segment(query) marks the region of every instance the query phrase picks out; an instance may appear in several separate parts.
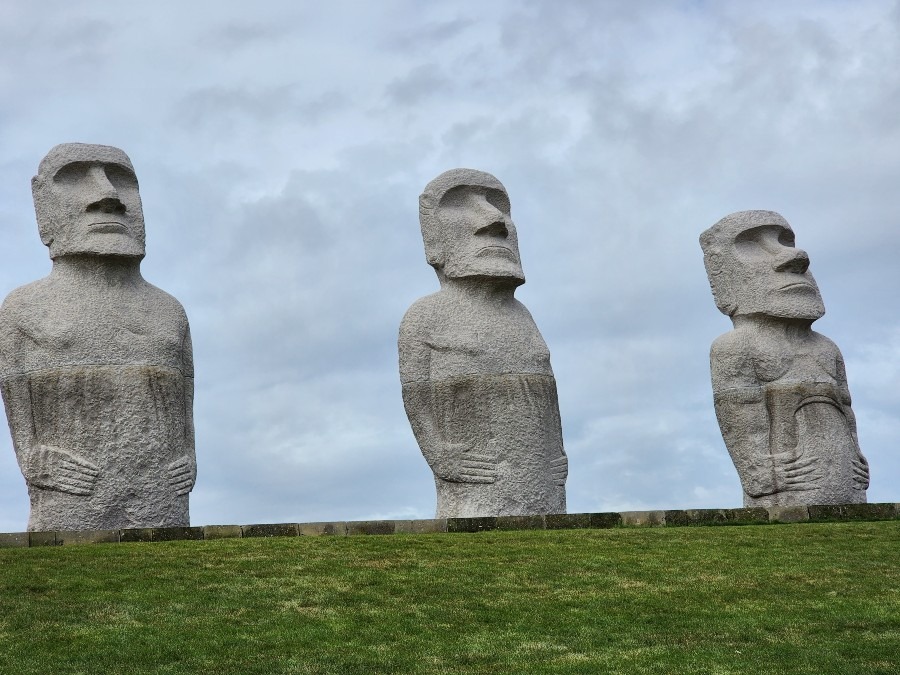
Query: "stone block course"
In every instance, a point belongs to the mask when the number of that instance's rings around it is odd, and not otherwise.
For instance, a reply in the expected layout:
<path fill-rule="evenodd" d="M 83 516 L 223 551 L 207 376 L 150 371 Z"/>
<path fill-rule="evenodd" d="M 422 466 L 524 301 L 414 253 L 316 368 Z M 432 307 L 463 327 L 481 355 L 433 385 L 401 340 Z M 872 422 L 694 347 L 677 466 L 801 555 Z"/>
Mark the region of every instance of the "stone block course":
<path fill-rule="evenodd" d="M 235 525 L 211 525 L 203 527 L 204 535 L 204 540 L 209 540 L 227 538 L 240 538 L 243 536 L 241 526 Z"/>
<path fill-rule="evenodd" d="M 546 529 L 587 529 L 591 527 L 591 514 L 587 513 L 582 513 L 578 514 L 549 514 L 545 516 Z"/>
<path fill-rule="evenodd" d="M 661 527 L 666 525 L 666 512 L 662 510 L 652 510 L 648 511 L 635 511 L 623 512 L 620 514 L 622 519 L 622 525 L 627 526 L 650 527 Z"/>
<path fill-rule="evenodd" d="M 378 521 L 351 521 L 346 523 L 347 529 L 347 535 L 376 535 L 393 534 L 395 531 L 395 525 L 394 521 L 386 520 L 380 520 Z"/>
<path fill-rule="evenodd" d="M 298 534 L 301 536 L 347 536 L 347 523 L 342 521 L 335 521 L 333 522 L 325 522 L 303 523 L 298 523 Z"/>
<path fill-rule="evenodd" d="M 105 543 L 118 543 L 120 540 L 120 530 L 85 530 L 83 531 L 59 531 L 55 533 L 57 545 L 71 545 L 82 544 Z"/>
<path fill-rule="evenodd" d="M 0 534 L 0 548 L 10 548 L 29 547 L 29 532 L 19 532 L 17 533 L 6 533 Z"/>
<path fill-rule="evenodd" d="M 246 525 L 242 527 L 242 533 L 244 538 L 253 537 L 285 537 L 298 536 L 298 525 L 295 523 L 282 523 L 280 524 L 262 524 Z"/>
<path fill-rule="evenodd" d="M 136 542 L 150 542 L 153 538 L 153 532 L 152 528 L 130 528 L 120 530 L 120 542 L 125 542 L 129 543 Z"/>
<path fill-rule="evenodd" d="M 469 533 L 476 532 L 497 530 L 497 517 L 478 517 L 476 518 L 448 518 L 448 532 L 465 532 Z"/>
<path fill-rule="evenodd" d="M 897 518 L 896 504 L 890 503 L 875 503 L 870 504 L 822 505 L 812 505 L 808 507 L 810 520 L 818 522 L 858 520 L 887 520 Z"/>
<path fill-rule="evenodd" d="M 202 540 L 204 537 L 203 527 L 167 527 L 165 528 L 152 528 L 152 541 L 156 542 L 159 541 L 196 540 Z"/>
<path fill-rule="evenodd" d="M 401 520 L 395 521 L 395 533 L 400 534 L 415 534 L 438 533 L 443 533 L 447 532 L 447 519 L 443 518 L 436 519 L 410 520 Z"/>

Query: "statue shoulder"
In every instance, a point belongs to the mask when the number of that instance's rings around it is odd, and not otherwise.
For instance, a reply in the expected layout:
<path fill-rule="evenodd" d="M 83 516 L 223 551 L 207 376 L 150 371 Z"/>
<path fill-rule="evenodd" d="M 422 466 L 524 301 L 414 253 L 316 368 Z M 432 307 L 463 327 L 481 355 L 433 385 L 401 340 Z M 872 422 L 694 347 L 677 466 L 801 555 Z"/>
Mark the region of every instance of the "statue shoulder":
<path fill-rule="evenodd" d="M 710 366 L 714 390 L 748 386 L 758 384 L 754 366 L 754 360 L 755 350 L 752 341 L 744 331 L 733 330 L 720 336 L 713 341 L 710 351 Z"/>
<path fill-rule="evenodd" d="M 413 303 L 406 312 L 400 324 L 400 336 L 401 340 L 406 336 L 420 335 L 427 334 L 434 326 L 435 321 L 444 313 L 444 299 L 440 291 L 420 298 Z"/>
<path fill-rule="evenodd" d="M 48 278 L 46 277 L 19 287 L 9 293 L 0 307 L 0 328 L 4 333 L 10 329 L 15 328 L 27 330 L 29 325 L 40 321 L 42 317 L 46 315 L 48 310 L 58 302 Z"/>
<path fill-rule="evenodd" d="M 187 315 L 182 304 L 172 295 L 150 283 L 145 281 L 144 294 L 148 304 L 163 316 L 169 320 L 182 324 L 186 327 L 188 323 Z"/>

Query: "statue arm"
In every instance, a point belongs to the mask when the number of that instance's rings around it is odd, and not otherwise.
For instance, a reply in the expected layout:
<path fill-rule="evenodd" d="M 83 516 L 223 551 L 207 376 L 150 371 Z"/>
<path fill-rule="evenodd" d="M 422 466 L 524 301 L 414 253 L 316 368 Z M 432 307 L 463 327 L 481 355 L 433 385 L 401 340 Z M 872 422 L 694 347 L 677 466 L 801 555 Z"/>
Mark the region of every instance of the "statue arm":
<path fill-rule="evenodd" d="M 430 372 L 430 352 L 421 315 L 414 305 L 401 324 L 398 345 L 402 393 L 405 410 L 420 450 L 437 478 L 453 482 L 490 483 L 496 481 L 496 468 L 497 458 L 489 452 L 475 453 L 468 445 L 448 442 L 444 437 L 437 419 L 433 388 L 428 376 Z"/>
<path fill-rule="evenodd" d="M 193 416 L 194 378 L 192 344 L 189 326 L 186 321 L 182 343 L 182 364 L 184 399 L 183 405 L 184 423 L 184 440 L 182 448 L 182 454 L 168 466 L 170 484 L 179 496 L 187 494 L 192 490 L 196 480 L 196 461 Z"/>
<path fill-rule="evenodd" d="M 857 456 L 853 461 L 854 480 L 863 491 L 869 487 L 870 477 L 868 462 L 862 453 L 859 444 L 857 430 L 856 418 L 851 406 L 852 401 L 847 380 L 845 362 L 839 350 L 835 345 L 836 355 L 837 385 L 843 413 L 847 421 L 848 427 L 856 449 Z"/>
<path fill-rule="evenodd" d="M 7 377 L 2 384 L 2 394 L 17 460 L 27 483 L 31 486 L 82 496 L 93 494 L 100 469 L 91 462 L 63 449 L 38 443 L 34 430 L 31 392 L 27 374 Z"/>
<path fill-rule="evenodd" d="M 768 387 L 757 381 L 751 356 L 716 342 L 711 353 L 711 367 L 716 415 L 724 441 L 740 478 L 743 490 L 748 496 L 756 498 L 784 491 L 812 489 L 820 479 L 816 458 L 796 456 L 792 448 L 786 451 L 771 447 L 772 417 L 766 395 Z"/>

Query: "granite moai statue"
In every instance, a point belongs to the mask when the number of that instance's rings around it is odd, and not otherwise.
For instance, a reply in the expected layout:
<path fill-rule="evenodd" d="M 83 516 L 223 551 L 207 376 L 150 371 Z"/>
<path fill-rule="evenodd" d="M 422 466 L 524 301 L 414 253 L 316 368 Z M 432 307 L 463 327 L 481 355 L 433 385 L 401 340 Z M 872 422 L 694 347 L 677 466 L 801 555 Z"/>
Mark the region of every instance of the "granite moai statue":
<path fill-rule="evenodd" d="M 29 530 L 116 529 L 120 528 L 189 525 L 188 495 L 196 478 L 192 414 L 193 384 L 192 348 L 187 316 L 177 300 L 144 280 L 139 269 L 145 250 L 144 220 L 135 171 L 127 155 L 115 147 L 71 143 L 54 147 L 42 161 L 31 184 L 41 240 L 49 247 L 52 269 L 49 276 L 12 291 L 0 309 L 0 383 L 18 462 L 26 480 L 31 504 Z"/>
<path fill-rule="evenodd" d="M 436 271 L 441 290 L 414 302 L 402 320 L 399 337 L 400 372 L 405 409 L 420 448 L 434 474 L 437 493 L 437 517 L 457 517 L 564 513 L 568 462 L 563 447 L 556 386 L 546 345 L 527 309 L 514 296 L 515 289 L 525 282 L 506 189 L 494 176 L 475 170 L 457 169 L 445 172 L 429 183 L 420 197 L 420 219 L 427 261 Z"/>
<path fill-rule="evenodd" d="M 722 435 L 740 477 L 746 506 L 865 503 L 869 477 L 868 464 L 860 451 L 842 354 L 832 341 L 811 329 L 812 323 L 824 314 L 824 304 L 810 271 L 808 254 L 795 247 L 793 230 L 781 215 L 768 211 L 743 211 L 723 218 L 700 236 L 706 269 L 718 309 L 732 318 L 734 329 L 713 341 L 710 358 L 715 408 Z"/>

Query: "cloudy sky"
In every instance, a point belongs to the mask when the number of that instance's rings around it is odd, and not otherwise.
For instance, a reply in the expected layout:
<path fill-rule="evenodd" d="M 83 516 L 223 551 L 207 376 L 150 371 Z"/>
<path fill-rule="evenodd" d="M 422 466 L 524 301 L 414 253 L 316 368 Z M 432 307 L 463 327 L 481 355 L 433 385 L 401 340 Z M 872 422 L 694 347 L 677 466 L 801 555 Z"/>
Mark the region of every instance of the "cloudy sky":
<path fill-rule="evenodd" d="M 740 506 L 740 485 L 716 426 L 707 364 L 710 342 L 731 325 L 713 304 L 696 238 L 722 216 L 741 209 L 776 209 L 792 223 L 821 288 L 828 314 L 815 325 L 844 351 L 862 448 L 871 464 L 870 501 L 900 501 L 900 264 L 900 5 L 894 2 L 594 1 L 424 2 L 413 0 L 306 2 L 0 2 L 0 294 L 47 274 L 51 264 L 37 234 L 29 182 L 42 156 L 57 142 L 81 141 L 119 146 L 131 156 L 140 180 L 148 242 L 143 276 L 180 299 L 191 320 L 197 377 L 195 418 L 199 475 L 191 502 L 193 524 L 432 517 L 434 484 L 405 419 L 397 370 L 396 331 L 406 307 L 438 286 L 423 257 L 416 198 L 430 178 L 458 165 L 490 171 L 508 186 L 528 282 L 516 294 L 530 309 L 552 352 L 570 468 L 569 511 Z M 0 442 L 0 531 L 24 530 L 28 512 L 27 492 L 5 431 Z"/>

